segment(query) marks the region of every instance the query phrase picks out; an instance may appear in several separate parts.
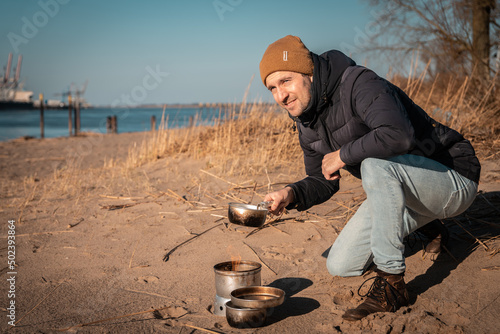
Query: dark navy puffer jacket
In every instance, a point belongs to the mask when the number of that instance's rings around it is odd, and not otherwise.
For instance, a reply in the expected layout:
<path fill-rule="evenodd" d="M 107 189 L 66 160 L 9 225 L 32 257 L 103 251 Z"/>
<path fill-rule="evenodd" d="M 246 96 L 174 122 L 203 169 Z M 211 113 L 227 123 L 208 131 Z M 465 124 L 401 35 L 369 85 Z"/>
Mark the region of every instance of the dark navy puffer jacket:
<path fill-rule="evenodd" d="M 294 190 L 295 202 L 287 207 L 302 211 L 327 200 L 339 190 L 339 180 L 327 181 L 322 174 L 322 160 L 325 155 L 340 149 L 340 157 L 346 165 L 345 169 L 360 179 L 360 164 L 367 157 L 386 158 L 406 154 L 428 157 L 441 163 L 475 182 L 479 181 L 480 165 L 472 146 L 461 134 L 433 120 L 400 89 L 367 68 L 355 65 L 354 61 L 340 52 L 333 50 L 319 56 L 313 53 L 314 70 L 310 103 L 302 115 L 295 119 L 298 128 L 300 144 L 303 151 L 307 178 L 289 185 Z M 418 156 L 414 160 L 418 164 Z"/>

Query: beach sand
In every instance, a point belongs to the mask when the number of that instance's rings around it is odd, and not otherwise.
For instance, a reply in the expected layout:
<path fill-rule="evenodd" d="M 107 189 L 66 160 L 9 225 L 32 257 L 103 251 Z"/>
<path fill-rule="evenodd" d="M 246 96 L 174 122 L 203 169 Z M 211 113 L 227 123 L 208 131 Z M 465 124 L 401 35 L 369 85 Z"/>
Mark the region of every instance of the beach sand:
<path fill-rule="evenodd" d="M 358 322 L 343 321 L 341 316 L 346 309 L 354 307 L 363 299 L 356 292 L 363 281 L 372 276 L 343 278 L 329 276 L 325 266 L 325 254 L 364 196 L 360 181 L 343 173 L 340 192 L 327 202 L 302 213 L 292 210 L 277 220 L 269 219 L 267 227 L 259 230 L 230 224 L 226 218 L 228 203 L 234 201 L 258 203 L 266 193 L 296 180 L 301 175 L 288 175 L 279 170 L 271 170 L 266 174 L 246 178 L 220 175 L 208 159 L 194 160 L 182 155 L 163 157 L 140 167 L 127 166 L 125 162 L 130 148 L 141 143 L 148 134 L 130 133 L 115 135 L 90 135 L 74 138 L 17 140 L 0 143 L 1 196 L 0 255 L 1 262 L 0 331 L 7 332 L 11 320 L 17 324 L 9 332 L 18 333 L 219 333 L 498 333 L 500 326 L 500 254 L 493 255 L 500 247 L 499 232 L 500 176 L 498 155 L 483 161 L 481 191 L 472 207 L 457 219 L 444 221 L 452 233 L 448 251 L 436 257 L 423 253 L 421 240 L 413 238 L 408 240 L 406 280 L 412 302 L 395 313 L 373 314 Z M 236 329 L 229 326 L 225 318 L 212 314 L 215 295 L 214 264 L 231 260 L 231 255 L 262 263 L 262 284 L 280 287 L 286 294 L 284 304 L 271 310 L 265 326 L 254 329 Z M 15 268 L 8 268 L 8 235 L 15 228 Z"/>

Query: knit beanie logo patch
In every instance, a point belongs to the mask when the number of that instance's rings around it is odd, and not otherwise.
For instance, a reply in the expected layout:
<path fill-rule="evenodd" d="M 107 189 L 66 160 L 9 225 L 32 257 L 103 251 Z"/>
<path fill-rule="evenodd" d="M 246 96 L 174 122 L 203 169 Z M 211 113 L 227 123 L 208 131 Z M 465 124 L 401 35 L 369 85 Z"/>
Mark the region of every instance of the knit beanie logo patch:
<path fill-rule="evenodd" d="M 283 61 L 288 61 L 288 51 L 283 51 Z"/>

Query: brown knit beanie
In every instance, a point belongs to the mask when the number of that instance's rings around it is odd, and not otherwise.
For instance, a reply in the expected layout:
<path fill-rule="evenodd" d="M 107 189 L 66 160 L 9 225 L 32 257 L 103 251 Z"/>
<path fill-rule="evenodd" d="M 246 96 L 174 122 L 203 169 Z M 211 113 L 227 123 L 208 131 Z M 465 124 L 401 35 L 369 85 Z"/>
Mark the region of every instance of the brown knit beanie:
<path fill-rule="evenodd" d="M 278 71 L 289 71 L 296 72 L 312 76 L 314 67 L 310 52 L 302 42 L 300 38 L 296 36 L 289 35 L 282 38 L 269 45 L 264 54 L 260 63 L 260 73 L 262 81 L 266 86 L 266 79 L 269 74 Z"/>

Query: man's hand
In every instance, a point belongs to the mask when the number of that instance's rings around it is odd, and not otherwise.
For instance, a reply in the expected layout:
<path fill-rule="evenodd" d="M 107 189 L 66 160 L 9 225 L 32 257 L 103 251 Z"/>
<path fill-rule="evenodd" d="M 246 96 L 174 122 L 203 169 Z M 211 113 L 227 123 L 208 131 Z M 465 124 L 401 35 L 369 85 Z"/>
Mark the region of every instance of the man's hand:
<path fill-rule="evenodd" d="M 324 156 L 322 163 L 322 172 L 324 176 L 327 180 L 333 180 L 340 179 L 340 173 L 337 172 L 346 165 L 340 158 L 340 150 L 335 151 Z"/>
<path fill-rule="evenodd" d="M 294 194 L 292 188 L 288 187 L 283 188 L 283 189 L 270 193 L 265 196 L 264 201 L 273 201 L 269 209 L 269 212 L 275 215 L 280 215 L 284 211 L 285 207 L 294 201 Z"/>

